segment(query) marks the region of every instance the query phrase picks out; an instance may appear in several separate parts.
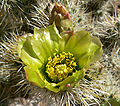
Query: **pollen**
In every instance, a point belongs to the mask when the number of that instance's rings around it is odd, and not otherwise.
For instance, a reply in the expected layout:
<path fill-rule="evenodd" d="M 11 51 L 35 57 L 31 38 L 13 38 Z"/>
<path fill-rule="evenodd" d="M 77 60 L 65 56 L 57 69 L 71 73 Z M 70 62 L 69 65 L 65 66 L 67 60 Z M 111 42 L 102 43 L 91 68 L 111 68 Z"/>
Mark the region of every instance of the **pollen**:
<path fill-rule="evenodd" d="M 61 81 L 68 77 L 69 75 L 73 75 L 71 74 L 76 71 L 77 62 L 76 64 L 75 59 L 72 53 L 68 52 L 69 53 L 63 52 L 58 54 L 54 53 L 53 59 L 52 57 L 49 57 L 48 59 L 48 63 L 46 65 L 46 72 L 48 76 L 51 80 L 51 81 L 56 82 L 56 83 Z"/>

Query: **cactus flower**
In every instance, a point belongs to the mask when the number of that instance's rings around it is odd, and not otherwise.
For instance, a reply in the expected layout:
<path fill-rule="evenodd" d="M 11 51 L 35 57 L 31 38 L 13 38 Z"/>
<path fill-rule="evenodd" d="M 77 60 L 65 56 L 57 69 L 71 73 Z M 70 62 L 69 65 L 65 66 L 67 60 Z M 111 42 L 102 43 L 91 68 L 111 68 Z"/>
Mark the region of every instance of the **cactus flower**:
<path fill-rule="evenodd" d="M 36 27 L 34 30 L 34 34 L 27 34 L 27 36 L 22 36 L 19 38 L 18 45 L 18 49 L 17 47 L 19 57 L 23 62 L 25 66 L 24 65 L 24 69 L 26 74 L 26 79 L 33 84 L 41 88 L 47 88 L 47 89 L 56 93 L 60 91 L 64 91 L 68 89 L 73 87 L 77 82 L 83 78 L 84 78 L 85 72 L 88 68 L 90 64 L 98 60 L 100 57 L 102 53 L 102 45 L 100 41 L 97 37 L 89 36 L 91 35 L 87 32 L 82 30 L 82 31 L 75 32 L 71 34 L 67 33 L 60 33 L 56 27 L 55 23 L 53 23 L 53 24 L 45 28 L 37 29 Z"/>

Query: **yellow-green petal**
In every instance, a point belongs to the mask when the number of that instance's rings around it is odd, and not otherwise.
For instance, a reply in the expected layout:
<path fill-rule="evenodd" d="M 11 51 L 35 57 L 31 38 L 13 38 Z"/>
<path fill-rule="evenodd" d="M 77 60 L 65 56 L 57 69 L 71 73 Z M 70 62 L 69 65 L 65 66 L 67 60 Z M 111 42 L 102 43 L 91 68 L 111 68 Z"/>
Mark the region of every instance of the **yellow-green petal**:
<path fill-rule="evenodd" d="M 28 65 L 32 67 L 38 68 L 42 66 L 42 64 L 40 60 L 32 57 L 23 49 L 21 52 L 20 57 L 24 63 L 24 64 Z"/>
<path fill-rule="evenodd" d="M 35 68 L 43 66 L 42 65 L 42 64 L 38 57 L 33 50 L 31 43 L 32 37 L 30 36 L 25 37 L 27 38 L 22 37 L 18 44 L 19 45 L 18 48 L 18 53 L 20 58 L 24 63 L 24 64 L 28 65 L 32 67 L 37 67 Z"/>
<path fill-rule="evenodd" d="M 94 61 L 98 60 L 102 53 L 102 43 L 101 45 L 100 40 L 95 37 L 90 36 L 90 34 L 88 32 L 84 31 L 78 31 L 80 32 L 76 32 L 73 36 L 72 35 L 66 44 L 65 47 L 65 51 L 68 52 L 68 51 L 72 53 L 76 58 L 76 60 L 79 66 L 79 68 L 88 67 L 88 65 Z M 97 40 L 96 42 L 94 41 Z M 94 59 L 97 58 L 96 60 Z"/>
<path fill-rule="evenodd" d="M 33 84 L 42 88 L 45 87 L 45 84 L 43 80 L 39 77 L 39 73 L 38 70 L 35 69 L 34 71 L 34 68 L 29 67 L 31 66 L 27 66 L 25 67 L 24 67 L 26 75 L 27 80 Z"/>

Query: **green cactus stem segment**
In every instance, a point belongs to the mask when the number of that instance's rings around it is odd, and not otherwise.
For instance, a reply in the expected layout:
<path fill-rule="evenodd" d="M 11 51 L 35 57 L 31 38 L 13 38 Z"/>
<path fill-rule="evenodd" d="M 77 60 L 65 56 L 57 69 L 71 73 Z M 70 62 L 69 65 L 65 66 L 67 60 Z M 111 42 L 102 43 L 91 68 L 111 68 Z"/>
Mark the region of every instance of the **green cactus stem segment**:
<path fill-rule="evenodd" d="M 56 83 L 62 81 L 74 72 L 78 70 L 76 70 L 77 62 L 76 64 L 75 59 L 72 53 L 68 52 L 68 53 L 63 52 L 58 54 L 55 53 L 53 58 L 49 57 L 48 59 L 48 63 L 46 65 L 46 73 L 47 73 L 49 78 L 54 82 Z"/>

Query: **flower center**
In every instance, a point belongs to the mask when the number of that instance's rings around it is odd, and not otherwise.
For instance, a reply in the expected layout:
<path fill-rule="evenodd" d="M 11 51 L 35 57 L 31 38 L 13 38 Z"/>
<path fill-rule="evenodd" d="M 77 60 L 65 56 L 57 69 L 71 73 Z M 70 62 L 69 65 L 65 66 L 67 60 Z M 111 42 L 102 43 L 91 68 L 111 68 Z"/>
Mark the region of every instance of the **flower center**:
<path fill-rule="evenodd" d="M 48 62 L 46 66 L 46 73 L 47 73 L 49 78 L 54 82 L 59 82 L 63 80 L 73 73 L 73 72 L 77 71 L 76 68 L 77 65 L 76 64 L 75 59 L 73 55 L 73 53 L 72 55 L 69 51 L 68 53 L 62 52 L 63 53 L 56 54 L 55 53 L 53 58 L 49 57 L 48 60 Z"/>

